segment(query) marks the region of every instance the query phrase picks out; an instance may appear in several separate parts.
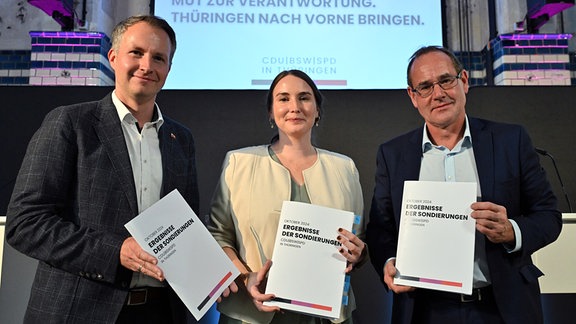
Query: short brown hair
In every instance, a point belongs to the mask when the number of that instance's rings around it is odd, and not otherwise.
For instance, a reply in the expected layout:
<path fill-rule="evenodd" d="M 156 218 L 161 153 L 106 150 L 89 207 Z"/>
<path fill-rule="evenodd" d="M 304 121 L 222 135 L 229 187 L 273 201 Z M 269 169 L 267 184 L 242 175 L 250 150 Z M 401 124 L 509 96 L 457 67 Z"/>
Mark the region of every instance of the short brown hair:
<path fill-rule="evenodd" d="M 128 28 L 140 22 L 144 22 L 150 25 L 150 26 L 159 28 L 163 30 L 168 34 L 170 41 L 171 45 L 170 62 L 171 63 L 175 52 L 177 43 L 176 40 L 176 36 L 174 31 L 167 21 L 157 16 L 149 15 L 138 15 L 129 17 L 116 25 L 113 30 L 111 39 L 112 43 L 112 47 L 116 52 L 117 50 L 123 35 Z"/>
<path fill-rule="evenodd" d="M 422 47 L 415 52 L 410 58 L 407 69 L 407 81 L 409 86 L 412 87 L 412 83 L 410 77 L 410 71 L 415 60 L 422 55 L 427 54 L 433 52 L 440 52 L 446 54 L 451 60 L 455 69 L 457 74 L 461 72 L 464 68 L 462 64 L 454 54 L 454 53 L 445 47 L 437 46 L 431 45 L 433 46 L 428 46 Z"/>

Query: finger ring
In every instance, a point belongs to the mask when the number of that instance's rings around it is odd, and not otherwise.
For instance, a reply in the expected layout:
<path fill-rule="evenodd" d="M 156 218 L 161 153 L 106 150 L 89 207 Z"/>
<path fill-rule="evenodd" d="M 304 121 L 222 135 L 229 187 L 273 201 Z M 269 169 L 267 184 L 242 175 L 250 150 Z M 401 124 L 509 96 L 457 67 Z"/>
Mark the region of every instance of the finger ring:
<path fill-rule="evenodd" d="M 142 272 L 143 265 L 141 264 L 138 269 L 138 272 Z"/>

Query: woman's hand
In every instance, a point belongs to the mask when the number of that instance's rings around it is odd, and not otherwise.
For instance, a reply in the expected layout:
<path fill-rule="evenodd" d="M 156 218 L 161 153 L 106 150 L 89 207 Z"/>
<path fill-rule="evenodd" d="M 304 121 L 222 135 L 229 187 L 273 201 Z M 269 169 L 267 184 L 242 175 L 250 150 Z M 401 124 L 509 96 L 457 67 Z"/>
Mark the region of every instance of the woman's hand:
<path fill-rule="evenodd" d="M 336 239 L 342 244 L 339 250 L 340 254 L 344 256 L 348 260 L 347 264 L 346 273 L 352 271 L 355 266 L 363 264 L 367 256 L 365 243 L 354 234 L 347 230 L 341 228 L 338 230 L 340 234 Z"/>
<path fill-rule="evenodd" d="M 252 298 L 254 304 L 258 310 L 264 312 L 269 312 L 278 311 L 281 309 L 277 306 L 266 306 L 262 303 L 265 301 L 269 301 L 276 296 L 273 294 L 264 294 L 266 283 L 266 276 L 272 264 L 272 260 L 267 260 L 263 267 L 256 273 L 252 272 L 248 273 L 246 280 L 246 287 L 249 294 Z"/>
<path fill-rule="evenodd" d="M 236 282 L 232 281 L 230 285 L 224 289 L 224 290 L 221 294 L 217 299 L 217 302 L 220 303 L 223 299 L 224 298 L 228 297 L 231 293 L 237 293 L 239 288 Z"/>

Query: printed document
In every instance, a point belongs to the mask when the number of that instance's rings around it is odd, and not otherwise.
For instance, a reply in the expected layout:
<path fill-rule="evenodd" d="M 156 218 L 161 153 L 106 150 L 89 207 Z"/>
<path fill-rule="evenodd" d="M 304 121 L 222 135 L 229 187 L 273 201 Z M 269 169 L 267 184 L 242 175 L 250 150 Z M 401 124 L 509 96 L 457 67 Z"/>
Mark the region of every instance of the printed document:
<path fill-rule="evenodd" d="M 158 265 L 163 271 L 167 281 L 190 311 L 198 321 L 207 312 L 223 291 L 240 273 L 178 191 L 174 190 L 125 225 L 128 230 L 144 250 L 158 259 Z"/>
<path fill-rule="evenodd" d="M 397 274 L 394 280 L 395 284 L 467 294 L 471 294 L 472 288 L 475 236 L 475 221 L 470 215 L 472 211 L 470 205 L 477 200 L 477 183 L 467 182 L 406 181 L 404 187 L 396 262 Z"/>
<path fill-rule="evenodd" d="M 272 301 L 264 304 L 309 314 L 329 318 L 339 318 L 345 290 L 345 271 L 347 260 L 339 253 L 340 243 L 336 240 L 339 234 L 338 229 L 343 228 L 351 231 L 356 216 L 351 212 L 305 203 L 286 201 L 283 204 L 276 236 L 271 268 L 269 272 L 266 293 L 275 294 L 276 298 Z"/>

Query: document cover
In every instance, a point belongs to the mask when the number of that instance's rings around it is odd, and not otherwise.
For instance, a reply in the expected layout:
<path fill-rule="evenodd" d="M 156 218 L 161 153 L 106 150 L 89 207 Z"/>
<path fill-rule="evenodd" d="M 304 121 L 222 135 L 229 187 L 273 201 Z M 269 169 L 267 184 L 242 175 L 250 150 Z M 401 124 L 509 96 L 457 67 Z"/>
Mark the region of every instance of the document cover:
<path fill-rule="evenodd" d="M 270 270 L 266 289 L 266 293 L 275 294 L 276 298 L 265 304 L 303 313 L 329 318 L 339 318 L 342 304 L 345 280 L 346 259 L 339 253 L 340 245 L 336 238 L 339 234 L 337 229 L 342 228 L 352 231 L 355 215 L 351 212 L 304 203 L 285 201 L 281 211 L 272 260 L 272 266 Z"/>
<path fill-rule="evenodd" d="M 231 261 L 178 191 L 174 190 L 125 225 L 128 230 L 144 250 L 158 259 L 158 265 L 163 271 L 167 281 L 190 311 L 194 317 L 198 320 L 207 312 L 223 291 L 240 273 Z"/>
<path fill-rule="evenodd" d="M 395 284 L 467 294 L 471 294 L 472 288 L 475 236 L 475 221 L 470 215 L 472 211 L 470 205 L 476 201 L 477 191 L 477 183 L 466 182 L 406 181 L 404 187 L 396 262 L 397 274 L 394 280 Z"/>

